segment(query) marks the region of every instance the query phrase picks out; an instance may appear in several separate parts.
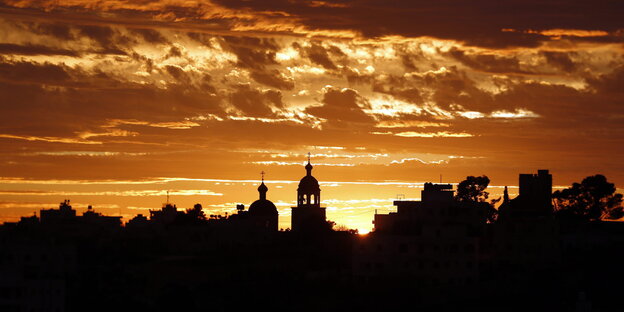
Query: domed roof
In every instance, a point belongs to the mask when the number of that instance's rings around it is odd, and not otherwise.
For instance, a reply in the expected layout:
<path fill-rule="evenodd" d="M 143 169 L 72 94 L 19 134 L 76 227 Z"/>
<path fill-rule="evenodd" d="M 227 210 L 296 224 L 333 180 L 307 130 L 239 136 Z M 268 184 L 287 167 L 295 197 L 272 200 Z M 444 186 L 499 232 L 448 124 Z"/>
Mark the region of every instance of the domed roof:
<path fill-rule="evenodd" d="M 253 216 L 259 216 L 276 215 L 278 214 L 276 206 L 270 201 L 265 199 L 259 199 L 252 203 L 249 208 L 249 214 Z"/>
<path fill-rule="evenodd" d="M 320 189 L 319 183 L 316 178 L 311 175 L 305 175 L 300 181 L 298 186 L 298 190 L 306 192 L 314 192 Z"/>
<path fill-rule="evenodd" d="M 258 192 L 262 193 L 266 193 L 268 190 L 268 188 L 264 183 L 263 181 L 262 184 L 257 188 Z"/>
<path fill-rule="evenodd" d="M 305 167 L 307 174 L 300 181 L 298 186 L 298 190 L 299 192 L 308 193 L 315 193 L 319 191 L 320 191 L 319 183 L 318 182 L 316 178 L 312 176 L 311 172 L 313 168 L 311 164 L 309 159 L 308 158 L 308 162 Z"/>

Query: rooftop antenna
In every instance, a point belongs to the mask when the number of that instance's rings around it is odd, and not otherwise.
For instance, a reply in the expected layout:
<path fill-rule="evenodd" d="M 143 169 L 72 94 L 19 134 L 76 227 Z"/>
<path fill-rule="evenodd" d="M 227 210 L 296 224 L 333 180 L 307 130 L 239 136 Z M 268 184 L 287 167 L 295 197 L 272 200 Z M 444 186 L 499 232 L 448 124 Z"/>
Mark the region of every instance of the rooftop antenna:
<path fill-rule="evenodd" d="M 265 172 L 263 171 L 261 171 L 261 175 L 262 183 L 264 182 L 264 178 Z"/>
<path fill-rule="evenodd" d="M 167 190 L 166 194 L 167 192 L 167 198 L 166 203 L 169 204 L 169 190 Z"/>
<path fill-rule="evenodd" d="M 310 163 L 311 153 L 309 152 L 307 153 L 308 157 L 308 163 Z"/>

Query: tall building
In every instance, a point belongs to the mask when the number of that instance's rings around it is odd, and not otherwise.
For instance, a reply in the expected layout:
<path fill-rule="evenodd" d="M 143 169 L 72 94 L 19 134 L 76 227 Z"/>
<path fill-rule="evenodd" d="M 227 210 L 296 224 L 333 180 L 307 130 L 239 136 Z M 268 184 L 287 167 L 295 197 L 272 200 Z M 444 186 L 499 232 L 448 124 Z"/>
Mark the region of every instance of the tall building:
<path fill-rule="evenodd" d="M 317 180 L 311 173 L 313 168 L 308 157 L 308 162 L 305 167 L 307 174 L 300 180 L 297 191 L 297 207 L 292 207 L 291 228 L 293 231 L 306 232 L 311 232 L 322 231 L 328 229 L 328 225 L 326 221 L 326 208 L 320 206 L 320 188 Z"/>
<path fill-rule="evenodd" d="M 538 170 L 538 174 L 519 174 L 519 196 L 510 200 L 505 200 L 499 208 L 500 216 L 501 220 L 515 219 L 519 218 L 544 217 L 552 216 L 553 211 L 552 200 L 552 176 L 548 170 Z"/>
<path fill-rule="evenodd" d="M 552 176 L 548 170 L 538 170 L 537 174 L 519 174 L 519 195 L 511 200 L 506 189 L 503 202 L 499 208 L 499 216 L 496 223 L 492 224 L 490 231 L 483 243 L 487 247 L 482 256 L 482 274 L 486 280 L 489 280 L 525 291 L 533 287 L 532 282 L 541 276 L 547 276 L 554 273 L 561 266 L 561 250 L 558 221 L 554 218 L 551 198 L 552 188 Z"/>
<path fill-rule="evenodd" d="M 357 240 L 354 249 L 353 273 L 357 280 L 374 282 L 384 280 L 391 280 L 403 282 L 423 291 L 430 291 L 440 287 L 453 288 L 469 287 L 478 282 L 479 263 L 479 231 L 487 221 L 479 203 L 455 202 L 452 184 L 441 184 L 425 183 L 421 195 L 422 201 L 396 200 L 397 211 L 386 214 L 375 214 L 374 219 L 375 228 L 373 232 Z"/>

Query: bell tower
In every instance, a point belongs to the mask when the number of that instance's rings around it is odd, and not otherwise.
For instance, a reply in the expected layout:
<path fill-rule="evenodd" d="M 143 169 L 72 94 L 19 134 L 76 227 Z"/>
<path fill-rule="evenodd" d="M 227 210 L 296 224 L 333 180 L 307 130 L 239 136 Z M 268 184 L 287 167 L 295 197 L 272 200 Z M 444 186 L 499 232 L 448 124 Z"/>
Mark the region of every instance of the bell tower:
<path fill-rule="evenodd" d="M 297 207 L 292 207 L 291 230 L 299 232 L 317 232 L 329 229 L 329 225 L 326 221 L 326 207 L 321 207 L 320 200 L 320 187 L 318 181 L 312 174 L 313 167 L 310 161 L 310 153 L 308 153 L 308 162 L 305 167 L 306 171 L 306 175 L 300 181 L 297 190 Z"/>
<path fill-rule="evenodd" d="M 320 207 L 320 189 L 318 181 L 312 175 L 312 171 L 313 167 L 310 162 L 310 153 L 308 153 L 308 162 L 305 168 L 307 173 L 305 177 L 301 179 L 297 191 L 297 206 L 301 207 L 305 205 L 311 205 L 316 207 Z"/>

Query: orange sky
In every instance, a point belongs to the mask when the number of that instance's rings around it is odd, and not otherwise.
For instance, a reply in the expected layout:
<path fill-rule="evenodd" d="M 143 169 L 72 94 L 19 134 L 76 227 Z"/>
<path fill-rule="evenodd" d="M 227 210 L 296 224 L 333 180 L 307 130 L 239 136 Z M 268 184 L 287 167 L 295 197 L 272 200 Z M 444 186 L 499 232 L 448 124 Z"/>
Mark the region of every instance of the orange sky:
<path fill-rule="evenodd" d="M 330 219 L 358 229 L 369 227 L 374 209 L 389 209 L 396 194 L 419 197 L 418 182 L 435 181 L 457 182 L 469 175 L 489 175 L 494 186 L 517 185 L 517 174 L 550 168 L 557 185 L 565 185 L 600 172 L 621 187 L 624 183 L 624 166 L 619 159 L 624 147 L 624 5 L 613 1 L 572 1 L 568 4 L 537 1 L 469 1 L 229 1 L 15 0 L 0 2 L 0 220 L 10 220 L 70 198 L 82 209 L 92 203 L 107 213 L 145 213 L 145 208 L 159 208 L 168 188 L 181 208 L 199 202 L 212 212 L 233 211 L 234 203 L 248 204 L 258 196 L 254 184 L 263 169 L 269 180 L 285 182 L 270 184 L 269 197 L 280 207 L 281 226 L 288 227 L 288 207 L 294 202 L 296 183 L 305 174 L 301 166 L 310 151 L 326 202 Z"/>

